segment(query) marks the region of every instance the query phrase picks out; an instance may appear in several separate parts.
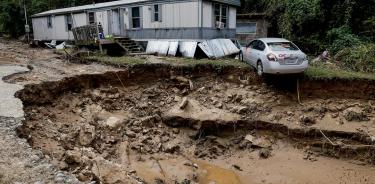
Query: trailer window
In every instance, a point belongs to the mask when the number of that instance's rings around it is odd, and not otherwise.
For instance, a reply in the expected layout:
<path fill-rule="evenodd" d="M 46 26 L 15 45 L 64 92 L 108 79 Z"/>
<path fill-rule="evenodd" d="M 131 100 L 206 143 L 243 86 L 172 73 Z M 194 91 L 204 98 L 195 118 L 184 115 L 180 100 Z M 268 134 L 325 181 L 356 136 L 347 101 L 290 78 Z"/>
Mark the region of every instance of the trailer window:
<path fill-rule="evenodd" d="M 47 26 L 48 28 L 52 28 L 53 27 L 52 22 L 52 16 L 48 16 L 47 19 Z"/>
<path fill-rule="evenodd" d="M 95 19 L 95 13 L 93 12 L 89 12 L 89 24 L 94 24 L 96 22 Z"/>
<path fill-rule="evenodd" d="M 220 4 L 216 4 L 214 5 L 214 9 L 215 23 L 216 27 L 227 27 L 227 22 L 228 18 L 227 16 L 228 10 L 228 6 L 226 5 Z"/>
<path fill-rule="evenodd" d="M 71 15 L 67 15 L 66 18 L 66 27 L 68 31 L 71 31 L 73 27 L 73 23 L 72 16 Z"/>
<path fill-rule="evenodd" d="M 248 23 L 237 23 L 236 26 L 236 33 L 239 34 L 256 34 L 257 28 L 257 24 L 254 22 L 250 22 Z"/>
<path fill-rule="evenodd" d="M 162 6 L 160 5 L 153 5 L 152 8 L 152 17 L 151 17 L 153 22 L 161 22 L 162 18 L 161 9 L 162 11 Z"/>
<path fill-rule="evenodd" d="M 140 7 L 134 7 L 131 9 L 132 21 L 132 28 L 140 28 L 141 26 L 141 20 L 140 11 Z"/>

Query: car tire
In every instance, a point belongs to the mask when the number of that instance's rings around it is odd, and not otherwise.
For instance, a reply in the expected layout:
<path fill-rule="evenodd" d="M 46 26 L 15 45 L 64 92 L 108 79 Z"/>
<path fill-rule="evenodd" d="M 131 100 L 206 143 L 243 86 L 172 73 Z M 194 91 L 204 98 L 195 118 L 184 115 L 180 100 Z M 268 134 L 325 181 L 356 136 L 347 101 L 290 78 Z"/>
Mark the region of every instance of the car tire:
<path fill-rule="evenodd" d="M 258 76 L 261 76 L 259 77 L 263 76 L 264 72 L 263 74 L 263 66 L 261 61 L 258 61 L 257 63 L 257 67 L 256 68 Z"/>
<path fill-rule="evenodd" d="M 244 62 L 243 58 L 243 54 L 241 50 L 239 53 L 239 60 L 242 62 Z"/>

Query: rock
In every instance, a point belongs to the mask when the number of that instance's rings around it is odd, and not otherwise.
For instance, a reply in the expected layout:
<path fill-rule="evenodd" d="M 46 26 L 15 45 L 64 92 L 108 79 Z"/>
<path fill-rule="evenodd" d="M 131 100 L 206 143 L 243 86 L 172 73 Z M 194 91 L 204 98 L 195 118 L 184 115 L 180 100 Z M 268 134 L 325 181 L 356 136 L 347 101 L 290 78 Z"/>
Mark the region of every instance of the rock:
<path fill-rule="evenodd" d="M 115 117 L 109 117 L 105 123 L 105 125 L 111 128 L 115 128 L 119 127 L 122 123 L 122 122 L 119 118 Z"/>
<path fill-rule="evenodd" d="M 171 143 L 171 142 L 167 144 L 164 149 L 164 152 L 169 153 L 174 153 L 179 151 L 180 150 L 180 146 L 178 144 L 174 143 Z"/>
<path fill-rule="evenodd" d="M 180 132 L 181 131 L 177 128 L 173 128 L 172 131 L 174 134 L 179 134 Z"/>
<path fill-rule="evenodd" d="M 58 173 L 56 174 L 54 179 L 55 183 L 66 183 L 68 179 L 68 178 L 63 172 L 59 171 L 60 172 L 56 172 Z"/>
<path fill-rule="evenodd" d="M 252 141 L 252 146 L 255 147 L 263 148 L 267 148 L 272 146 L 272 144 L 268 139 L 261 137 L 260 138 L 256 138 L 256 139 Z"/>
<path fill-rule="evenodd" d="M 305 115 L 301 115 L 303 116 L 300 116 L 299 120 L 303 125 L 310 126 L 316 123 L 315 119 L 313 117 Z"/>
<path fill-rule="evenodd" d="M 223 107 L 223 103 L 219 102 L 214 106 L 217 108 L 222 109 Z"/>
<path fill-rule="evenodd" d="M 246 113 L 249 109 L 248 107 L 244 106 L 236 106 L 232 108 L 231 112 L 235 113 L 242 114 Z"/>
<path fill-rule="evenodd" d="M 335 112 L 336 113 L 332 113 L 331 116 L 333 118 L 337 118 L 339 115 L 339 113 Z"/>
<path fill-rule="evenodd" d="M 188 100 L 187 97 L 184 97 L 182 100 L 182 101 L 179 106 L 179 110 L 180 108 L 181 110 L 186 108 L 187 104 L 188 104 Z"/>
<path fill-rule="evenodd" d="M 81 127 L 79 135 L 79 141 L 81 145 L 85 146 L 90 145 L 95 138 L 95 126 L 90 125 L 86 124 L 85 125 Z"/>
<path fill-rule="evenodd" d="M 125 135 L 129 137 L 130 138 L 135 138 L 136 137 L 136 133 L 130 130 L 126 130 Z"/>
<path fill-rule="evenodd" d="M 252 143 L 254 139 L 254 136 L 253 136 L 249 134 L 245 136 L 245 140 Z"/>
<path fill-rule="evenodd" d="M 287 110 L 286 115 L 290 116 L 294 116 L 294 113 L 292 111 L 288 111 Z"/>
<path fill-rule="evenodd" d="M 182 164 L 189 167 L 192 167 L 193 169 L 197 169 L 200 167 L 198 165 L 189 160 L 187 161 L 186 161 Z"/>
<path fill-rule="evenodd" d="M 261 148 L 263 149 L 259 150 L 259 157 L 265 159 L 269 158 L 271 155 L 271 150 L 268 148 Z"/>
<path fill-rule="evenodd" d="M 69 164 L 81 163 L 82 162 L 81 159 L 82 156 L 81 153 L 75 150 L 67 150 L 69 151 L 65 152 L 65 162 Z"/>

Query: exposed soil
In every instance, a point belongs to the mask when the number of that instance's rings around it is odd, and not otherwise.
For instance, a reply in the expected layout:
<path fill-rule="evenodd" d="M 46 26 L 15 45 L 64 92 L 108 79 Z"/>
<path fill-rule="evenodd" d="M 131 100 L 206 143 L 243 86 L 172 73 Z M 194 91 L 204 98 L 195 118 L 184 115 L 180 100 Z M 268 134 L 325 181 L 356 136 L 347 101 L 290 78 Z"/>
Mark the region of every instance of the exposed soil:
<path fill-rule="evenodd" d="M 326 81 L 319 88 L 319 81 L 301 80 L 301 94 L 302 104 L 298 104 L 294 81 L 288 82 L 278 79 L 289 85 L 281 85 L 276 82 L 268 83 L 261 83 L 250 70 L 227 67 L 220 69 L 208 66 L 199 66 L 194 68 L 174 67 L 163 65 L 141 65 L 114 72 L 79 75 L 52 82 L 26 85 L 17 95 L 25 105 L 26 120 L 18 130 L 19 136 L 26 138 L 32 147 L 40 150 L 46 155 L 48 160 L 62 170 L 73 174 L 81 181 L 87 183 L 94 181 L 102 183 L 286 183 L 375 183 L 375 150 L 373 144 L 375 140 L 375 102 L 373 81 L 360 81 L 357 88 L 340 85 L 344 81 Z M 335 82 L 339 85 L 327 85 Z"/>

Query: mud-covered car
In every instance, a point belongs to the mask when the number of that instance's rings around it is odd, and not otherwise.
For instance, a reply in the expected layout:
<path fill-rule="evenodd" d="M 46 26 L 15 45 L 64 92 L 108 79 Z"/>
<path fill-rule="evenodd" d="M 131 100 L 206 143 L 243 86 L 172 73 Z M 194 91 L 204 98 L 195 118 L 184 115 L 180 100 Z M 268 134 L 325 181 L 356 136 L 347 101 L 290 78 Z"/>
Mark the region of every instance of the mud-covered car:
<path fill-rule="evenodd" d="M 251 65 L 256 68 L 258 75 L 263 75 L 264 73 L 271 74 L 286 74 L 303 73 L 308 67 L 308 60 L 306 54 L 301 51 L 295 44 L 285 39 L 279 38 L 262 38 L 251 41 L 245 47 L 241 47 L 241 51 L 239 57 L 239 59 Z"/>

